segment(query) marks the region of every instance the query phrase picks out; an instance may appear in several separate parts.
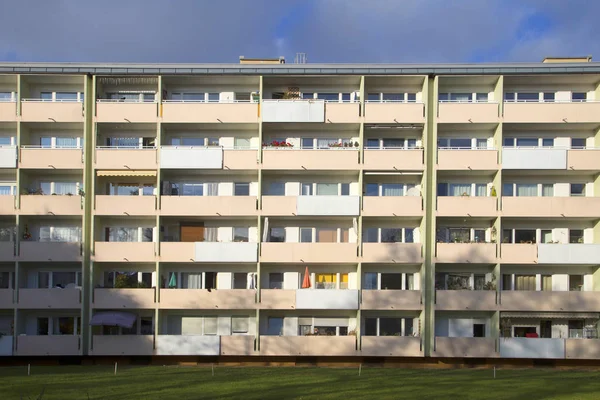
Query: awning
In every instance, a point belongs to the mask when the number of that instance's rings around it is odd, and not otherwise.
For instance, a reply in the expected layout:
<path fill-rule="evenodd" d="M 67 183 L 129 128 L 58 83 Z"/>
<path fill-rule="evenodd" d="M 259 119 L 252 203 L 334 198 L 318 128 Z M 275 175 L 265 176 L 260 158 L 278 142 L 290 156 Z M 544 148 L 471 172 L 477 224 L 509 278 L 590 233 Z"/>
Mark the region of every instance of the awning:
<path fill-rule="evenodd" d="M 97 176 L 109 176 L 124 177 L 129 176 L 140 177 L 155 177 L 158 173 L 155 171 L 133 170 L 97 170 Z"/>
<path fill-rule="evenodd" d="M 600 319 L 600 313 L 572 312 L 501 312 L 500 317 L 503 318 L 518 318 L 541 319 Z"/>
<path fill-rule="evenodd" d="M 94 314 L 90 322 L 90 325 L 95 326 L 117 326 L 125 328 L 132 328 L 136 320 L 136 315 L 130 313 L 122 312 L 101 312 Z"/>

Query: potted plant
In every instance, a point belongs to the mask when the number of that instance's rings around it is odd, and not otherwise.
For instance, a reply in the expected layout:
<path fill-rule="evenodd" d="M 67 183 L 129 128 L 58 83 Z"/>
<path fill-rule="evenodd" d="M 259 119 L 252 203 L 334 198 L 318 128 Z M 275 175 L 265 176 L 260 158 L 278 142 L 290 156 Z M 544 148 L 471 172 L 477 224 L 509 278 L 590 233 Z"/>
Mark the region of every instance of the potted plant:
<path fill-rule="evenodd" d="M 496 190 L 494 186 L 492 186 L 490 192 L 490 196 L 492 197 L 496 197 L 497 195 L 497 194 Z"/>
<path fill-rule="evenodd" d="M 357 141 L 354 142 L 354 147 L 358 148 L 359 146 L 359 142 Z"/>
<path fill-rule="evenodd" d="M 31 240 L 32 236 L 29 232 L 28 225 L 26 224 L 24 228 L 24 231 L 22 236 L 23 240 Z"/>

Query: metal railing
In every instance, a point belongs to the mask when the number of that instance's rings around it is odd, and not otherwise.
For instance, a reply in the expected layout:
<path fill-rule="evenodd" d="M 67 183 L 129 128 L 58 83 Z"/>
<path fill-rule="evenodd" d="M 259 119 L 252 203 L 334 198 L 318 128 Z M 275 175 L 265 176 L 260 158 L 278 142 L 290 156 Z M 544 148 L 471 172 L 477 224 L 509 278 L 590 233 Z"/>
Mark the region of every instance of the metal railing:
<path fill-rule="evenodd" d="M 84 148 L 80 145 L 68 146 L 52 146 L 32 145 L 21 145 L 20 147 L 23 149 L 48 149 L 52 150 L 61 149 L 80 149 Z"/>
<path fill-rule="evenodd" d="M 103 150 L 103 149 L 118 150 L 150 150 L 158 148 L 155 146 L 96 146 L 96 149 Z"/>
<path fill-rule="evenodd" d="M 161 101 L 164 103 L 183 103 L 200 104 L 204 103 L 211 104 L 234 104 L 236 103 L 249 104 L 253 103 L 257 105 L 258 101 L 252 100 L 195 100 L 184 100 L 170 99 Z"/>
<path fill-rule="evenodd" d="M 459 103 L 464 104 L 468 103 L 487 104 L 499 104 L 499 102 L 497 101 L 482 100 L 478 100 L 474 99 L 476 100 L 438 100 L 439 103 Z"/>
<path fill-rule="evenodd" d="M 23 97 L 22 102 L 45 102 L 74 103 L 81 103 L 84 102 L 80 99 L 51 99 L 31 98 L 24 98 Z"/>
<path fill-rule="evenodd" d="M 125 98 L 127 99 L 97 99 L 96 102 L 99 103 L 137 103 L 152 104 L 156 104 L 157 102 L 155 99 L 151 100 L 130 99 Z"/>

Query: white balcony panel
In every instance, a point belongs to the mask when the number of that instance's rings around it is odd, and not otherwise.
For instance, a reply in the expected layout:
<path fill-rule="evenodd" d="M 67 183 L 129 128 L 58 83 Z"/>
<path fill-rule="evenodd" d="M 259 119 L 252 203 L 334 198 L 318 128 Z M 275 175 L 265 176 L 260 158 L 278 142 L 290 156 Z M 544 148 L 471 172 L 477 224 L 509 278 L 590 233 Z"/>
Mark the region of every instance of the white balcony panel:
<path fill-rule="evenodd" d="M 502 169 L 523 169 L 546 170 L 565 170 L 567 167 L 567 149 L 542 148 L 503 148 L 502 153 Z"/>
<path fill-rule="evenodd" d="M 340 310 L 344 309 L 351 310 L 358 310 L 358 290 L 330 289 L 296 289 L 296 309 L 333 309 Z"/>
<path fill-rule="evenodd" d="M 160 164 L 161 168 L 174 169 L 223 169 L 223 149 L 219 147 L 190 147 L 168 146 L 160 148 Z"/>
<path fill-rule="evenodd" d="M 262 104 L 262 118 L 263 122 L 316 122 L 321 123 L 325 122 L 325 103 L 321 100 L 264 100 Z"/>
<path fill-rule="evenodd" d="M 544 359 L 561 359 L 565 358 L 565 339 L 537 338 L 500 338 L 500 357 L 507 358 L 521 358 Z"/>
<path fill-rule="evenodd" d="M 298 196 L 296 204 L 296 214 L 299 216 L 357 216 L 359 213 L 359 196 L 332 196 L 324 195 L 322 196 Z"/>
<path fill-rule="evenodd" d="M 212 356 L 216 356 L 220 354 L 220 336 L 204 336 L 182 335 L 156 335 L 156 355 L 185 355 Z"/>
<path fill-rule="evenodd" d="M 16 168 L 17 162 L 17 152 L 15 146 L 2 146 L 0 149 L 0 168 Z"/>
<path fill-rule="evenodd" d="M 538 263 L 543 264 L 600 264 L 600 244 L 538 244 Z"/>
<path fill-rule="evenodd" d="M 4 336 L 0 336 L 0 356 L 12 356 L 13 354 L 13 336 L 5 335 Z"/>
<path fill-rule="evenodd" d="M 195 253 L 194 262 L 257 262 L 258 247 L 258 243 L 240 242 L 195 242 Z"/>

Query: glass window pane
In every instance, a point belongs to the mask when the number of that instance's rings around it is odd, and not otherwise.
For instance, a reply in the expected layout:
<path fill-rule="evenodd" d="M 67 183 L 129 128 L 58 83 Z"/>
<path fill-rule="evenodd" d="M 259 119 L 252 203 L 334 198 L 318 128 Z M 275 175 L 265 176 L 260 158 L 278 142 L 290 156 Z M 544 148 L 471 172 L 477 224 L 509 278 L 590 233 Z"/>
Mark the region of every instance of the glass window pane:
<path fill-rule="evenodd" d="M 301 144 L 301 148 L 304 149 L 313 149 L 314 147 L 314 139 L 312 138 L 302 138 Z"/>
<path fill-rule="evenodd" d="M 527 92 L 523 93 L 517 93 L 517 99 L 518 101 L 535 102 L 539 101 L 539 93 L 530 92 Z"/>
<path fill-rule="evenodd" d="M 475 196 L 482 197 L 488 196 L 487 195 L 487 185 L 485 184 L 476 184 L 475 187 Z"/>
<path fill-rule="evenodd" d="M 379 336 L 397 336 L 401 335 L 401 318 L 380 318 L 379 320 L 380 324 L 379 329 Z"/>
<path fill-rule="evenodd" d="M 460 183 L 462 184 L 449 184 L 449 195 L 452 196 L 470 196 L 471 194 L 471 184 L 466 184 Z"/>
<path fill-rule="evenodd" d="M 469 138 L 453 138 L 449 139 L 449 146 L 453 148 L 471 148 L 472 146 L 472 140 Z"/>
<path fill-rule="evenodd" d="M 273 228 L 270 228 L 269 242 L 285 242 L 285 228 L 277 227 Z"/>
<path fill-rule="evenodd" d="M 348 196 L 350 191 L 350 184 L 348 183 L 343 183 L 339 186 L 341 186 L 341 195 L 344 196 Z"/>
<path fill-rule="evenodd" d="M 542 146 L 545 147 L 553 147 L 554 145 L 554 139 L 552 138 L 546 138 L 542 139 Z"/>
<path fill-rule="evenodd" d="M 572 101 L 577 102 L 582 102 L 586 101 L 587 97 L 587 93 L 583 92 L 575 92 L 573 93 L 572 94 Z"/>
<path fill-rule="evenodd" d="M 571 138 L 571 148 L 574 149 L 585 149 L 586 147 L 586 139 L 582 138 Z"/>
<path fill-rule="evenodd" d="M 379 185 L 375 183 L 370 183 L 366 184 L 366 191 L 365 195 L 368 196 L 379 196 Z"/>
<path fill-rule="evenodd" d="M 283 318 L 279 317 L 268 317 L 267 324 L 267 335 L 272 335 L 279 336 L 283 335 Z"/>
<path fill-rule="evenodd" d="M 416 93 L 407 93 L 407 101 L 410 102 L 416 102 Z"/>
<path fill-rule="evenodd" d="M 402 290 L 402 273 L 381 273 L 381 290 Z"/>
<path fill-rule="evenodd" d="M 369 149 L 376 149 L 380 148 L 380 140 L 378 139 L 367 139 L 366 148 Z"/>
<path fill-rule="evenodd" d="M 364 235 L 363 241 L 367 243 L 377 243 L 379 240 L 379 229 L 377 228 L 365 228 L 364 231 L 363 235 Z"/>
<path fill-rule="evenodd" d="M 402 184 L 383 184 L 381 185 L 382 189 L 382 196 L 403 196 L 404 194 L 404 185 Z"/>
<path fill-rule="evenodd" d="M 544 102 L 554 102 L 555 98 L 555 93 L 553 92 L 544 92 L 543 96 Z"/>
<path fill-rule="evenodd" d="M 472 93 L 451 93 L 450 98 L 451 101 L 468 102 L 472 100 Z"/>
<path fill-rule="evenodd" d="M 516 100 L 515 99 L 515 93 L 511 92 L 508 92 L 504 93 L 504 100 L 508 102 Z"/>
<path fill-rule="evenodd" d="M 384 101 L 394 101 L 399 102 L 404 101 L 404 93 L 383 93 L 382 96 Z"/>
<path fill-rule="evenodd" d="M 313 229 L 311 228 L 300 228 L 300 242 L 303 243 L 309 243 L 313 242 Z"/>
<path fill-rule="evenodd" d="M 339 93 L 318 93 L 317 95 L 317 99 L 319 99 L 329 101 L 339 101 Z"/>
<path fill-rule="evenodd" d="M 219 93 L 208 93 L 208 102 L 219 102 Z"/>
<path fill-rule="evenodd" d="M 317 183 L 316 188 L 316 195 L 338 195 L 338 184 L 336 183 Z"/>
<path fill-rule="evenodd" d="M 233 230 L 233 241 L 236 242 L 248 242 L 249 240 L 249 228 L 247 227 L 234 227 Z"/>
<path fill-rule="evenodd" d="M 269 289 L 283 289 L 283 279 L 284 281 L 283 273 L 269 273 Z"/>
<path fill-rule="evenodd" d="M 77 92 L 57 92 L 56 95 L 56 100 L 71 101 L 77 101 Z"/>
<path fill-rule="evenodd" d="M 384 138 L 383 141 L 383 148 L 404 148 L 405 143 L 404 139 L 396 139 Z"/>
<path fill-rule="evenodd" d="M 504 183 L 502 187 L 502 196 L 514 196 L 514 188 L 512 183 Z"/>
<path fill-rule="evenodd" d="M 550 197 L 554 196 L 554 193 L 553 188 L 554 190 L 554 185 L 552 184 L 543 184 L 542 187 L 542 196 L 549 197 Z"/>
<path fill-rule="evenodd" d="M 369 272 L 364 274 L 363 289 L 368 290 L 376 290 L 378 289 L 377 280 L 377 276 L 378 274 L 373 272 Z"/>
<path fill-rule="evenodd" d="M 541 243 L 549 243 L 553 242 L 552 235 L 552 230 L 541 230 Z"/>
<path fill-rule="evenodd" d="M 438 96 L 438 101 L 442 102 L 444 101 L 448 101 L 449 97 L 448 93 L 439 93 Z"/>
<path fill-rule="evenodd" d="M 342 101 L 345 102 L 350 102 L 351 98 L 351 97 L 350 93 L 342 93 Z"/>
<path fill-rule="evenodd" d="M 51 148 L 52 146 L 52 138 L 50 137 L 41 137 L 40 142 L 41 147 L 44 148 Z"/>
<path fill-rule="evenodd" d="M 570 229 L 569 232 L 569 243 L 583 243 L 584 241 L 584 233 L 583 229 Z"/>
<path fill-rule="evenodd" d="M 538 147 L 539 143 L 538 139 L 536 138 L 517 138 L 516 143 L 517 147 Z"/>
<path fill-rule="evenodd" d="M 52 100 L 52 92 L 41 92 L 40 95 L 40 99 L 45 100 Z"/>
<path fill-rule="evenodd" d="M 573 196 L 585 196 L 585 184 L 580 184 L 572 183 L 570 186 L 570 195 Z"/>
<path fill-rule="evenodd" d="M 504 138 L 503 141 L 503 146 L 506 147 L 514 147 L 515 143 L 515 139 L 513 138 Z"/>
<path fill-rule="evenodd" d="M 302 93 L 302 99 L 314 99 L 314 93 Z"/>
<path fill-rule="evenodd" d="M 414 241 L 414 230 L 411 228 L 405 228 L 404 233 L 405 234 L 404 241 L 406 243 L 413 243 Z"/>
<path fill-rule="evenodd" d="M 381 228 L 381 243 L 393 243 L 402 242 L 402 229 L 396 228 Z"/>
<path fill-rule="evenodd" d="M 367 96 L 367 101 L 380 101 L 380 93 L 368 93 Z"/>
<path fill-rule="evenodd" d="M 487 102 L 488 100 L 488 93 L 478 93 L 477 92 L 476 97 L 477 102 Z"/>
<path fill-rule="evenodd" d="M 518 196 L 522 196 L 529 197 L 538 196 L 538 185 L 536 184 L 516 184 L 516 195 Z"/>
<path fill-rule="evenodd" d="M 377 318 L 365 318 L 365 330 L 364 335 L 367 336 L 377 336 Z"/>
<path fill-rule="evenodd" d="M 488 143 L 487 139 L 478 139 L 480 138 L 476 139 L 476 148 L 479 149 L 487 149 L 488 145 Z"/>
<path fill-rule="evenodd" d="M 268 187 L 267 191 L 267 195 L 274 196 L 284 196 L 285 194 L 285 183 L 281 182 L 271 182 Z"/>
<path fill-rule="evenodd" d="M 438 183 L 437 186 L 437 195 L 440 196 L 448 196 L 448 184 L 446 183 Z"/>
<path fill-rule="evenodd" d="M 249 196 L 249 190 L 250 184 L 248 183 L 234 183 L 234 195 L 237 196 Z"/>
<path fill-rule="evenodd" d="M 250 149 L 251 147 L 251 142 L 250 138 L 234 138 L 234 148 L 237 149 Z"/>

